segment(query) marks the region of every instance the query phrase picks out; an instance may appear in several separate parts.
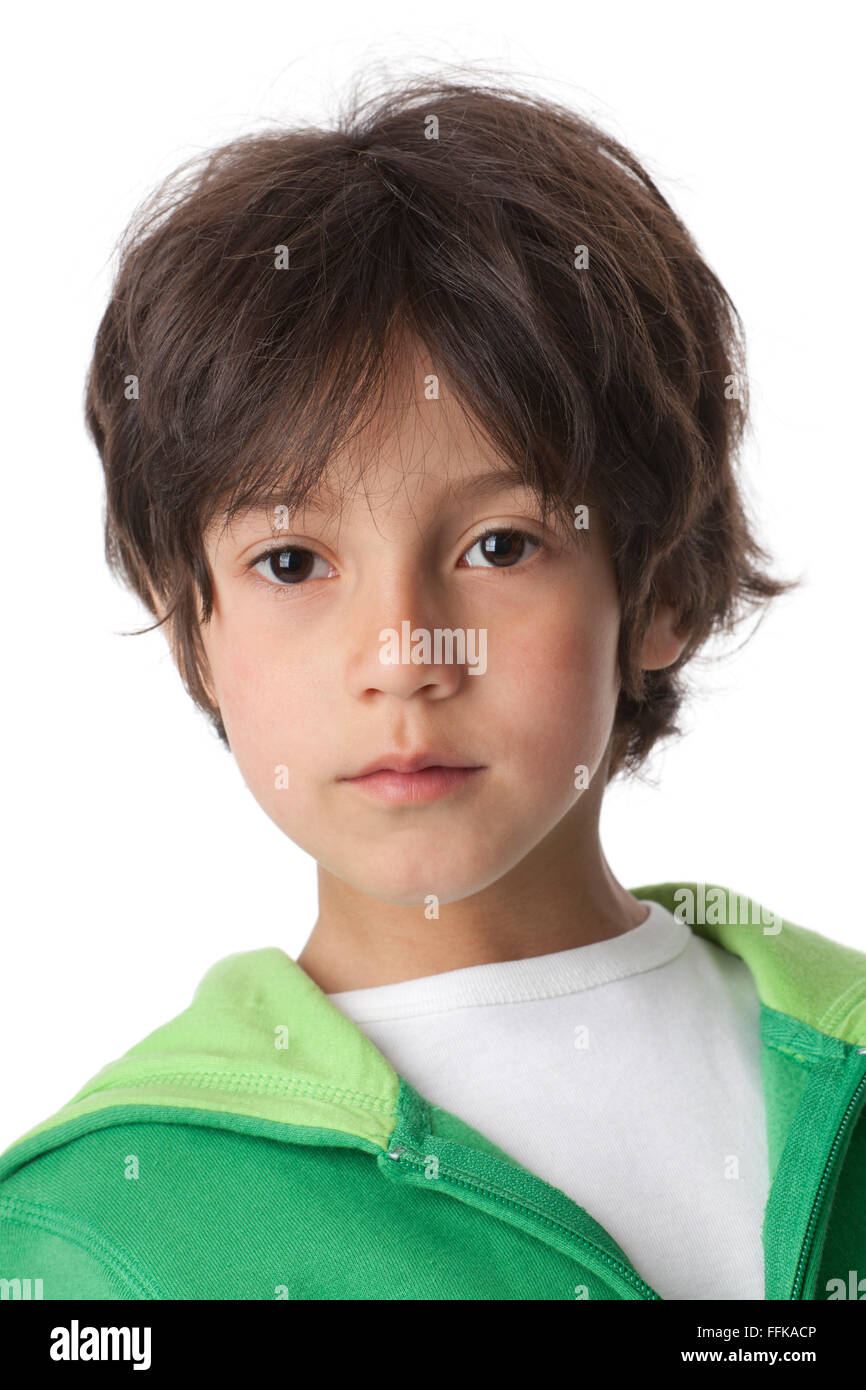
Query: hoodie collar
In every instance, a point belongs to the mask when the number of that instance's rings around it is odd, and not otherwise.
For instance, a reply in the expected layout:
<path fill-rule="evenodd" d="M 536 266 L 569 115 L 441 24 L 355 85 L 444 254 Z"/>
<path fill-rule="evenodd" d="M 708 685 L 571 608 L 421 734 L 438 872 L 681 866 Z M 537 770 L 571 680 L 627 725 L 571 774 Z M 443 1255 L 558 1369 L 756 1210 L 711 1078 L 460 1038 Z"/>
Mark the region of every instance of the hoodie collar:
<path fill-rule="evenodd" d="M 97 1073 L 62 1109 L 24 1135 L 0 1158 L 0 1175 L 60 1140 L 59 1125 L 70 1138 L 89 1126 L 112 1122 L 105 1112 L 117 1110 L 117 1121 L 133 1117 L 124 1108 L 179 1107 L 188 1112 L 215 1112 L 231 1125 L 231 1117 L 250 1117 L 270 1128 L 295 1125 L 302 1134 L 385 1152 L 397 1122 L 401 1080 L 394 1068 L 357 1026 L 338 1009 L 294 960 L 278 947 L 266 947 L 221 958 L 203 977 L 188 1008 Z M 666 883 L 631 889 L 635 897 L 660 903 L 701 936 L 742 959 L 752 973 L 762 1006 L 793 1021 L 793 1043 L 800 1024 L 804 1042 L 814 1052 L 815 1040 L 809 1029 L 825 1035 L 829 1048 L 866 1042 L 866 955 L 775 916 L 753 901 L 717 885 Z"/>

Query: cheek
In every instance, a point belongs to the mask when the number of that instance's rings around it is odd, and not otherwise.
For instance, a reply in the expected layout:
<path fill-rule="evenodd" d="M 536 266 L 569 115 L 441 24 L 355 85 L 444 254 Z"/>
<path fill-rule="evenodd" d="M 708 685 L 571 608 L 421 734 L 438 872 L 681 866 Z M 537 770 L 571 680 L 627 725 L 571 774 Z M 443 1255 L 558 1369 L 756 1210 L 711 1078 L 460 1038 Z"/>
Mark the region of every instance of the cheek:
<path fill-rule="evenodd" d="M 317 689 L 316 671 L 306 669 L 297 652 L 290 652 L 285 643 L 268 634 L 255 635 L 249 629 L 240 636 L 226 629 L 212 634 L 209 649 L 215 691 L 233 755 L 248 786 L 265 805 L 280 792 L 274 785 L 278 767 L 287 767 L 291 779 L 292 770 L 311 769 L 326 755 L 327 729 L 334 726 L 322 704 L 327 692 Z"/>
<path fill-rule="evenodd" d="M 569 777 L 575 765 L 584 764 L 593 771 L 602 757 L 612 726 L 619 686 L 616 648 L 618 632 L 617 612 L 599 596 L 598 606 L 551 606 L 550 611 L 525 630 L 517 643 L 509 649 L 510 678 L 503 686 L 508 707 L 504 719 L 526 764 L 537 766 L 546 778 Z"/>

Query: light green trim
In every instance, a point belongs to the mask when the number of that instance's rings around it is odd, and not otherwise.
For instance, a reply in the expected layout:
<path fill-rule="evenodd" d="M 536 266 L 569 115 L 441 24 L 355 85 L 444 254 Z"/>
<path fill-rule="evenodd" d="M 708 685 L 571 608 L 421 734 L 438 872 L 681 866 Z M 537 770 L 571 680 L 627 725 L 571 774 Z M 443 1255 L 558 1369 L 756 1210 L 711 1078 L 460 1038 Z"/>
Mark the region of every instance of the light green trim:
<path fill-rule="evenodd" d="M 630 889 L 635 898 L 656 900 L 691 925 L 695 933 L 740 957 L 751 970 L 760 1000 L 772 1009 L 795 1018 L 822 1032 L 851 1044 L 866 1045 L 866 954 L 775 916 L 752 899 L 716 884 L 666 883 Z M 682 916 L 690 901 L 683 891 L 691 893 L 698 908 L 702 889 L 706 920 L 690 922 Z M 725 895 L 718 899 L 723 920 L 717 921 L 710 894 Z"/>
<path fill-rule="evenodd" d="M 189 1007 L 96 1074 L 66 1106 L 16 1141 L 16 1145 L 60 1124 L 106 1107 L 127 1104 L 200 1108 L 308 1127 L 322 1127 L 358 1136 L 384 1149 L 395 1122 L 399 1088 L 398 1074 L 366 1036 L 330 1002 L 311 978 L 281 949 L 270 947 L 223 957 L 204 976 Z M 283 1030 L 289 1046 L 277 1049 L 278 1030 Z"/>
<path fill-rule="evenodd" d="M 189 1007 L 97 1073 L 66 1106 L 18 1139 L 11 1148 L 61 1124 L 112 1105 L 166 1106 L 248 1116 L 283 1124 L 343 1132 L 386 1149 L 396 1121 L 400 1079 L 394 1068 L 353 1022 L 340 1012 L 298 964 L 277 947 L 232 954 L 213 965 L 201 982 Z M 775 920 L 754 901 L 717 885 L 664 883 L 629 890 L 637 898 L 657 901 L 677 916 L 691 892 L 698 906 L 701 887 L 734 908 L 720 921 L 699 919 L 690 923 L 695 933 L 740 957 L 752 972 L 763 1004 L 844 1042 L 866 1045 L 866 955 L 787 921 Z M 289 1045 L 284 1049 L 275 1046 L 279 1028 L 285 1030 Z"/>

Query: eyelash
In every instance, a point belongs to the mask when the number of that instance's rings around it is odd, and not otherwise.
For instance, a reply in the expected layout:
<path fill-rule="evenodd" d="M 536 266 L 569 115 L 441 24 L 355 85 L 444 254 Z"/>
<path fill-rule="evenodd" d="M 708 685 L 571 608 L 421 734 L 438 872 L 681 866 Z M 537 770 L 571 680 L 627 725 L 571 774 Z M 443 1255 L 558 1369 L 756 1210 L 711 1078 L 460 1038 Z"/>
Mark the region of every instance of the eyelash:
<path fill-rule="evenodd" d="M 288 550 L 299 550 L 319 558 L 318 554 L 306 547 L 284 544 L 266 550 L 248 562 L 245 568 L 253 580 L 262 584 L 268 589 L 274 592 L 274 596 L 281 597 L 295 589 L 303 588 L 306 582 L 285 585 L 264 579 L 255 573 L 257 566 L 274 555 L 278 555 Z M 497 527 L 486 530 L 474 538 L 461 557 L 462 559 L 480 542 L 491 536 L 503 534 L 511 534 L 528 540 L 537 547 L 537 552 L 546 552 L 551 547 L 534 533 L 522 528 L 508 527 Z M 499 569 L 495 566 L 475 566 L 508 576 L 522 567 L 523 562 L 519 561 L 514 565 Z"/>

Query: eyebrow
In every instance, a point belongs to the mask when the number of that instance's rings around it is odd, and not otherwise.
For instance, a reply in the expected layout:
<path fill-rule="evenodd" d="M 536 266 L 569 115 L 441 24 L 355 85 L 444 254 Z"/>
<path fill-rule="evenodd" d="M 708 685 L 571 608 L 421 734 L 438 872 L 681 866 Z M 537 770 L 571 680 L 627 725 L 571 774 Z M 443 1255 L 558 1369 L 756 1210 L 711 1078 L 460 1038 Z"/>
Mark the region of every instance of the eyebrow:
<path fill-rule="evenodd" d="M 500 467 L 466 479 L 461 483 L 445 486 L 444 495 L 468 498 L 478 498 L 496 493 L 508 487 L 530 489 L 530 485 L 512 469 Z M 287 494 L 278 492 L 256 499 L 250 507 L 251 511 L 270 512 L 278 506 L 287 508 L 290 517 L 302 512 L 322 510 L 335 500 L 336 495 L 330 487 L 322 487 L 302 505 L 293 506 Z"/>

